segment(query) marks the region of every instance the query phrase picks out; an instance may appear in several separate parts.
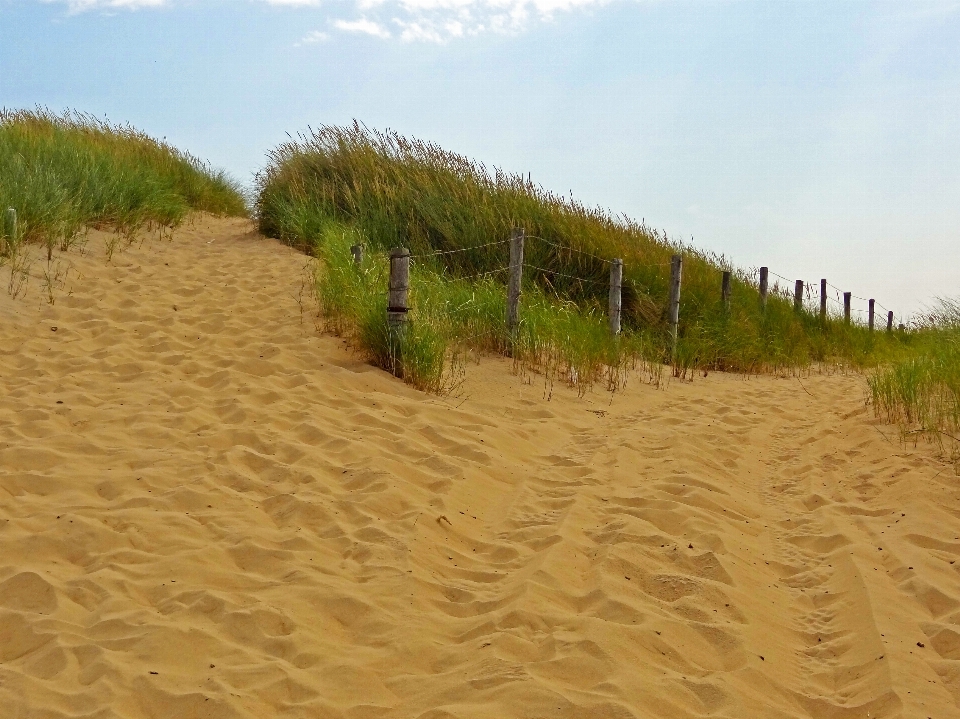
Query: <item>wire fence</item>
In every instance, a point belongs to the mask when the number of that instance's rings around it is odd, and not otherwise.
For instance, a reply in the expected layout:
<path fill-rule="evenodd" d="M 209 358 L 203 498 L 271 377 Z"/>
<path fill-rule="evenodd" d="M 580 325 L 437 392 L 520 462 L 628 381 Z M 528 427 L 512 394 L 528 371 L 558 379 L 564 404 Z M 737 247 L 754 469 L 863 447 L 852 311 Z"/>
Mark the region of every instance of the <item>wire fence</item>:
<path fill-rule="evenodd" d="M 879 319 L 882 324 L 887 324 L 891 310 L 875 299 L 863 297 L 851 292 L 847 293 L 832 283 L 824 281 L 828 289 L 834 291 L 825 293 L 822 301 L 820 289 L 817 284 L 804 282 L 804 294 L 807 302 L 811 304 L 824 301 L 828 307 L 832 303 L 838 306 L 845 315 L 846 301 L 842 298 L 849 293 L 850 300 L 857 300 L 868 304 L 872 301 L 874 305 L 874 316 L 875 322 Z M 788 284 L 788 288 L 780 288 L 776 282 L 773 289 L 789 300 L 790 294 L 789 286 L 795 284 L 798 280 L 792 280 L 767 268 L 768 274 Z M 869 309 L 857 308 L 851 304 L 850 309 L 851 315 L 864 316 L 868 318 L 866 324 L 869 320 Z M 893 328 L 904 324 L 903 318 L 895 313 L 892 323 Z M 754 275 L 758 274 L 760 270 L 753 271 Z M 877 309 L 884 310 L 880 314 Z"/>
<path fill-rule="evenodd" d="M 869 309 L 852 306 L 852 300 L 873 304 L 875 321 L 878 308 L 884 311 L 880 318 L 882 324 L 890 322 L 889 315 L 891 311 L 879 302 L 848 292 L 824 280 L 828 292 L 823 292 L 821 284 L 791 279 L 768 268 L 757 268 L 752 273 L 740 274 L 741 278 L 754 276 L 759 272 L 766 271 L 768 276 L 785 283 L 785 288 L 775 281 L 772 288 L 766 288 L 766 293 L 796 302 L 801 309 L 834 317 L 842 316 L 849 321 L 864 324 L 869 322 Z M 412 260 L 422 260 L 478 251 L 510 243 L 515 238 L 506 238 L 472 246 L 407 255 Z M 595 277 L 588 277 L 523 262 L 522 267 L 553 278 L 561 278 L 593 286 L 609 286 L 609 281 L 600 280 Z M 521 235 L 524 241 L 531 240 L 542 243 L 560 252 L 580 255 L 607 265 L 613 265 L 613 260 L 536 235 Z M 455 279 L 466 280 L 494 276 L 512 269 L 509 264 L 490 270 L 486 270 L 468 275 L 458 275 Z M 649 294 L 649 288 L 642 286 L 631 278 L 622 277 L 620 286 L 629 286 L 639 294 Z M 645 269 L 658 269 L 672 266 L 672 261 L 656 263 L 645 263 L 638 266 Z M 903 326 L 901 317 L 895 315 L 891 324 Z M 796 292 L 799 284 L 799 298 Z"/>

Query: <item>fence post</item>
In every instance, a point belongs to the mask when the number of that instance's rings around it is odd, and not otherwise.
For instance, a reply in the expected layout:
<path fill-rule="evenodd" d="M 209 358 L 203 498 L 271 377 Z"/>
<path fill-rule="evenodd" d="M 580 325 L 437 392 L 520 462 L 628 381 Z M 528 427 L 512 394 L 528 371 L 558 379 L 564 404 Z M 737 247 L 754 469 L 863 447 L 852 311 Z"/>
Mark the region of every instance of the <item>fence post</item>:
<path fill-rule="evenodd" d="M 868 325 L 871 332 L 874 330 L 875 320 L 875 300 L 871 298 L 868 302 L 869 311 L 868 312 Z"/>
<path fill-rule="evenodd" d="M 524 253 L 524 239 L 525 231 L 521 228 L 514 228 L 511 235 L 507 306 L 507 327 L 509 334 L 513 335 L 518 324 L 518 309 L 521 290 Z"/>
<path fill-rule="evenodd" d="M 768 267 L 760 267 L 760 273 L 759 288 L 761 309 L 765 310 L 767 301 L 768 283 Z"/>
<path fill-rule="evenodd" d="M 363 246 L 358 244 L 350 246 L 350 250 L 353 256 L 355 266 L 359 267 L 362 263 L 363 255 Z"/>
<path fill-rule="evenodd" d="M 821 279 L 820 284 L 820 315 L 821 321 L 825 321 L 827 312 L 827 279 Z"/>
<path fill-rule="evenodd" d="M 671 273 L 670 298 L 668 312 L 668 317 L 669 329 L 671 337 L 671 358 L 675 352 L 678 334 L 679 309 L 682 272 L 682 256 L 678 254 L 672 256 L 671 263 Z"/>
<path fill-rule="evenodd" d="M 724 270 L 722 275 L 721 298 L 725 310 L 729 311 L 731 299 L 731 282 L 732 272 L 728 270 Z"/>
<path fill-rule="evenodd" d="M 615 259 L 611 262 L 610 275 L 609 302 L 609 321 L 611 333 L 615 336 L 619 334 L 621 330 L 622 292 L 623 259 Z"/>
<path fill-rule="evenodd" d="M 887 326 L 886 330 L 888 333 L 892 331 L 894 314 L 893 311 L 888 311 L 887 320 Z"/>
<path fill-rule="evenodd" d="M 844 320 L 846 324 L 850 324 L 851 316 L 851 300 L 852 292 L 843 292 L 844 306 Z"/>
<path fill-rule="evenodd" d="M 15 208 L 8 208 L 5 215 L 3 228 L 6 238 L 0 246 L 0 254 L 5 254 L 12 252 L 18 241 L 17 214 Z"/>
<path fill-rule="evenodd" d="M 796 280 L 795 285 L 794 310 L 798 312 L 802 311 L 803 303 L 804 280 Z"/>
<path fill-rule="evenodd" d="M 905 329 L 905 325 L 901 323 L 898 326 L 898 331 L 902 333 Z"/>
<path fill-rule="evenodd" d="M 402 373 L 401 342 L 408 318 L 409 265 L 410 253 L 405 247 L 391 250 L 387 316 L 391 358 L 393 363 L 393 373 L 399 377 Z"/>

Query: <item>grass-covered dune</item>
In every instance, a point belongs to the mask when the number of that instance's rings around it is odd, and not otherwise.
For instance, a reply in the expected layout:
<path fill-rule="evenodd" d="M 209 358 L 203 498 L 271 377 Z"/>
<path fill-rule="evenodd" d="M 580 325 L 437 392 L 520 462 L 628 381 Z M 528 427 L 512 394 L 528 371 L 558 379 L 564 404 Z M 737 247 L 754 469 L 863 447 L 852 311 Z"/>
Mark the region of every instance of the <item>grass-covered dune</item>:
<path fill-rule="evenodd" d="M 460 345 L 505 350 L 503 313 L 508 245 L 491 243 L 508 238 L 513 227 L 522 227 L 527 234 L 520 336 L 511 349 L 520 359 L 591 380 L 638 357 L 658 361 L 672 358 L 679 372 L 694 368 L 755 372 L 784 370 L 832 360 L 864 366 L 899 350 L 906 337 L 846 325 L 835 315 L 822 322 L 815 311 L 816 296 L 807 310 L 797 313 L 787 293 L 772 293 L 764 312 L 752 272 L 735 271 L 731 307 L 725 310 L 720 299 L 721 273 L 729 267 L 724 258 L 682 246 L 642 224 L 556 196 L 520 176 L 497 171 L 428 143 L 370 130 L 356 123 L 348 127 L 326 127 L 301 135 L 274 149 L 258 178 L 257 215 L 262 232 L 322 257 L 326 268 L 320 290 L 326 312 L 342 331 L 355 333 L 374 357 L 389 365 L 382 314 L 386 284 L 385 251 L 402 246 L 423 257 L 415 261 L 412 274 L 416 337 L 409 342 L 430 345 L 431 369 L 414 382 L 437 374 L 443 352 Z M 605 331 L 609 259 L 624 259 L 624 335 L 616 341 Z M 679 336 L 675 354 L 670 353 L 666 322 L 671 255 L 680 251 L 684 257 Z M 349 244 L 365 243 L 369 260 L 361 273 L 354 272 L 349 262 Z"/>
<path fill-rule="evenodd" d="M 0 212 L 13 207 L 17 212 L 19 242 L 44 242 L 51 252 L 54 247 L 65 249 L 84 227 L 114 230 L 129 236 L 145 225 L 176 226 L 193 209 L 224 215 L 244 215 L 248 213 L 239 187 L 222 172 L 215 171 L 196 158 L 128 126 L 115 126 L 87 115 L 72 113 L 58 115 L 46 111 L 4 110 L 0 112 Z M 2 228 L 4 240 L 10 240 L 11 230 L 4 221 Z M 10 242 L 0 243 L 9 250 Z"/>
<path fill-rule="evenodd" d="M 900 426 L 904 437 L 922 436 L 936 443 L 944 453 L 960 461 L 960 300 L 941 299 L 933 309 L 917 320 L 918 330 L 913 352 L 880 368 L 869 380 L 875 410 L 879 416 Z"/>

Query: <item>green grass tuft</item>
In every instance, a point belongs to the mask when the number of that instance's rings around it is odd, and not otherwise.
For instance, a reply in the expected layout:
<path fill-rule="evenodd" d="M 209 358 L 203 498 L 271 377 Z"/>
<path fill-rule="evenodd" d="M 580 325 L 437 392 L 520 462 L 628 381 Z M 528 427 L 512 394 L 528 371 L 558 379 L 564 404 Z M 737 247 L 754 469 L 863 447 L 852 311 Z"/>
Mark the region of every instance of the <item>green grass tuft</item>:
<path fill-rule="evenodd" d="M 221 172 L 213 170 L 194 157 L 128 126 L 115 126 L 87 115 L 72 113 L 57 115 L 47 111 L 5 110 L 0 113 L 0 211 L 16 208 L 19 238 L 11 238 L 7 222 L 3 222 L 3 245 L 8 248 L 12 240 L 46 243 L 49 254 L 55 246 L 65 250 L 85 227 L 114 230 L 129 237 L 148 223 L 165 227 L 177 226 L 192 209 L 223 215 L 245 216 L 248 210 L 238 185 Z"/>
<path fill-rule="evenodd" d="M 401 333 L 391 333 L 386 318 L 389 258 L 387 251 L 366 250 L 362 265 L 357 268 L 348 249 L 359 240 L 356 229 L 329 219 L 317 235 L 312 252 L 321 260 L 315 278 L 315 292 L 329 329 L 353 340 L 373 362 L 427 391 L 446 392 L 458 383 L 467 350 L 510 354 L 521 367 L 537 370 L 551 377 L 575 378 L 581 386 L 600 380 L 613 387 L 618 386 L 628 365 L 633 368 L 644 354 L 643 337 L 638 334 L 617 339 L 610 337 L 605 317 L 581 311 L 574 303 L 560 302 L 533 287 L 524 296 L 524 314 L 515 338 L 508 340 L 504 310 L 507 290 L 497 278 L 459 279 L 429 266 L 416 266 L 411 276 L 409 320 Z"/>
<path fill-rule="evenodd" d="M 911 436 L 922 436 L 937 444 L 941 451 L 956 460 L 960 460 L 960 301 L 942 299 L 920 322 L 922 330 L 917 333 L 918 340 L 912 353 L 882 368 L 869 379 L 872 398 L 877 415 L 889 422 L 898 424 L 905 439 Z"/>

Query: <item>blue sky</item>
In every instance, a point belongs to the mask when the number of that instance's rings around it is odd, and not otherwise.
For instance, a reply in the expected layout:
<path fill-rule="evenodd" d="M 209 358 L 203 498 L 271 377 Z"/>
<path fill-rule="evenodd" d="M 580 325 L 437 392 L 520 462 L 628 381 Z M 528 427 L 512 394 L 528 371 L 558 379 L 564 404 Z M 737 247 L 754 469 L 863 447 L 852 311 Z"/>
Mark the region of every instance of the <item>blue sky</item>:
<path fill-rule="evenodd" d="M 906 315 L 938 295 L 960 296 L 960 2 L 683 2 L 628 0 L 75 0 L 0 0 L 0 106 L 73 108 L 135 125 L 203 157 L 248 184 L 270 147 L 309 125 L 348 123 L 352 120 L 426 139 L 509 171 L 526 172 L 547 188 L 640 219 L 703 248 L 726 254 L 741 266 L 769 265 L 779 275 L 816 281 L 821 277 Z"/>

